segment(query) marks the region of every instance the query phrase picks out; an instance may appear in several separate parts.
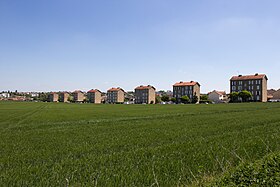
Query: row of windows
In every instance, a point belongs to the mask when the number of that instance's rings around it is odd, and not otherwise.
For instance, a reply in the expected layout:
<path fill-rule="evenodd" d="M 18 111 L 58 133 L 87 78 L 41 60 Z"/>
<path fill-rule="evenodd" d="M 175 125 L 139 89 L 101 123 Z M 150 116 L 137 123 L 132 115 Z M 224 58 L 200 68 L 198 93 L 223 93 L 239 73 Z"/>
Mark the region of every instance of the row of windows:
<path fill-rule="evenodd" d="M 187 86 L 183 87 L 173 87 L 174 91 L 179 90 L 185 90 L 183 89 L 188 90 L 192 90 L 193 89 L 192 86 Z"/>
<path fill-rule="evenodd" d="M 187 90 L 183 91 L 174 91 L 175 96 L 176 95 L 179 94 L 184 95 L 182 94 L 188 95 L 186 94 L 190 94 L 194 93 L 190 90 Z"/>
<path fill-rule="evenodd" d="M 246 86 L 247 79 L 246 81 L 233 81 L 232 80 L 232 84 L 231 82 L 232 86 L 241 85 L 243 85 L 243 82 L 244 82 L 245 86 Z M 261 84 L 261 80 L 249 80 L 248 83 L 250 85 L 257 84 Z"/>
<path fill-rule="evenodd" d="M 244 88 L 241 86 L 235 87 L 237 86 L 232 86 L 232 91 L 240 90 L 239 91 L 246 89 L 245 90 L 247 89 L 245 88 Z M 254 88 L 254 86 L 248 86 L 248 90 L 253 90 Z M 258 84 L 255 88 L 258 90 L 260 90 L 260 86 Z"/>

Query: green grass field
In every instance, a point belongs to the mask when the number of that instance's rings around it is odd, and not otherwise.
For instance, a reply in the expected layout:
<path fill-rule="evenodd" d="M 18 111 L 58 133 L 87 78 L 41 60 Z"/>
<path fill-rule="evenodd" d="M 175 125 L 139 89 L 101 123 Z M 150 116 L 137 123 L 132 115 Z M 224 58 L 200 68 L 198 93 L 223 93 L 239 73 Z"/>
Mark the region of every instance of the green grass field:
<path fill-rule="evenodd" d="M 131 186 L 174 186 L 203 185 L 214 180 L 243 163 L 254 162 L 263 158 L 267 155 L 280 151 L 280 103 L 265 103 L 210 105 L 103 105 L 81 104 L 45 103 L 24 103 L 0 102 L 0 186 Z"/>

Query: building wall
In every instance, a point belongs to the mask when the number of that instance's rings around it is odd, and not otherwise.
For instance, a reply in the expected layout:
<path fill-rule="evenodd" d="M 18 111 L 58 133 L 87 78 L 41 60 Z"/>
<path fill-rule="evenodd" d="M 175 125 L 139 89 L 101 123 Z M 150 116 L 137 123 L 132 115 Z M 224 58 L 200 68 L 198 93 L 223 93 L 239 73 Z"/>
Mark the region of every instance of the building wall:
<path fill-rule="evenodd" d="M 275 92 L 273 94 L 273 99 L 280 99 L 280 90 L 279 90 Z"/>
<path fill-rule="evenodd" d="M 123 103 L 124 101 L 124 92 L 121 90 L 117 90 L 119 91 L 108 91 L 107 94 L 107 102 L 110 103 Z"/>
<path fill-rule="evenodd" d="M 125 94 L 124 91 L 120 90 L 118 92 L 118 103 L 123 103 L 125 98 Z"/>
<path fill-rule="evenodd" d="M 148 100 L 148 104 L 151 104 L 152 101 L 154 105 L 156 102 L 156 93 L 154 89 L 149 89 Z"/>
<path fill-rule="evenodd" d="M 49 97 L 49 102 L 58 102 L 59 96 L 58 94 L 54 93 L 55 94 L 50 94 Z"/>
<path fill-rule="evenodd" d="M 90 103 L 94 103 L 99 104 L 101 103 L 101 93 L 98 91 L 94 92 L 88 92 L 87 96 Z"/>
<path fill-rule="evenodd" d="M 200 100 L 200 87 L 197 83 L 195 86 L 173 86 L 173 97 L 177 99 L 176 100 L 180 103 L 181 101 L 181 97 L 184 96 L 188 96 L 192 103 L 195 95 L 196 97 L 197 95 L 198 103 Z"/>
<path fill-rule="evenodd" d="M 84 94 L 80 92 L 77 92 L 73 94 L 74 100 L 76 102 L 83 102 L 85 97 L 84 98 Z"/>
<path fill-rule="evenodd" d="M 148 89 L 148 88 L 146 89 L 135 89 L 135 104 L 141 104 L 145 103 L 146 104 L 150 104 L 152 101 L 154 105 L 156 101 L 156 94 L 154 89 L 152 88 Z"/>
<path fill-rule="evenodd" d="M 264 79 L 260 79 L 240 80 L 231 80 L 230 83 L 231 87 L 230 88 L 231 93 L 234 92 L 240 92 L 244 90 L 246 90 L 252 93 L 253 97 L 249 100 L 265 102 L 267 101 L 267 81 L 264 77 Z"/>
<path fill-rule="evenodd" d="M 262 81 L 262 102 L 267 102 L 267 81 L 268 80 L 264 79 Z"/>
<path fill-rule="evenodd" d="M 60 96 L 59 101 L 62 102 L 68 102 L 69 94 L 67 93 L 61 93 Z"/>
<path fill-rule="evenodd" d="M 197 102 L 201 101 L 200 100 L 200 86 L 197 84 L 195 85 L 193 90 L 194 90 L 193 96 L 197 96 Z"/>

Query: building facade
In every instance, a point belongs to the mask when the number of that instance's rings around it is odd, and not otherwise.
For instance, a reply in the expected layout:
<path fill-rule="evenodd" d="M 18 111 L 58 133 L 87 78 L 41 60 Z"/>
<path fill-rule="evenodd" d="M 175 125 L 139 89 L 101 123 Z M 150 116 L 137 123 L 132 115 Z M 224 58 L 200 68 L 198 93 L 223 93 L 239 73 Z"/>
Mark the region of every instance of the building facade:
<path fill-rule="evenodd" d="M 134 103 L 137 104 L 155 104 L 156 102 L 156 91 L 155 87 L 151 86 L 152 85 L 145 86 L 141 86 L 143 85 L 136 87 L 135 90 L 135 99 Z"/>
<path fill-rule="evenodd" d="M 100 91 L 97 89 L 92 89 L 91 91 L 90 89 L 87 93 L 87 97 L 89 102 L 92 103 L 100 104 L 101 102 L 101 98 L 102 100 L 101 95 L 101 91 Z"/>
<path fill-rule="evenodd" d="M 85 98 L 84 93 L 81 91 L 79 90 L 77 90 L 73 92 L 73 98 L 74 102 L 83 102 Z"/>
<path fill-rule="evenodd" d="M 48 99 L 49 102 L 58 102 L 59 96 L 57 93 L 53 92 L 49 94 Z"/>
<path fill-rule="evenodd" d="M 249 91 L 252 95 L 252 98 L 248 99 L 251 101 L 267 102 L 267 83 L 268 79 L 266 75 L 264 74 L 260 74 L 256 73 L 255 75 L 244 75 L 246 76 L 241 75 L 237 76 L 233 76 L 230 80 L 230 92 L 240 92 L 245 90 Z"/>
<path fill-rule="evenodd" d="M 188 82 L 183 82 L 182 80 L 181 82 L 175 83 L 173 86 L 173 97 L 176 99 L 177 103 L 181 103 L 182 102 L 181 100 L 182 96 L 188 96 L 190 100 L 193 104 L 195 102 L 199 103 L 200 99 L 200 84 L 197 82 L 192 81 Z"/>
<path fill-rule="evenodd" d="M 213 101 L 215 103 L 224 103 L 226 102 L 228 98 L 226 92 L 224 91 L 217 91 L 215 90 L 209 93 L 208 94 L 208 100 Z"/>
<path fill-rule="evenodd" d="M 125 93 L 125 92 L 122 88 L 118 87 L 119 88 L 112 88 L 108 90 L 107 91 L 107 103 L 113 104 L 118 103 L 124 103 Z"/>
<path fill-rule="evenodd" d="M 68 92 L 61 92 L 59 95 L 59 101 L 62 102 L 68 102 L 70 95 Z"/>

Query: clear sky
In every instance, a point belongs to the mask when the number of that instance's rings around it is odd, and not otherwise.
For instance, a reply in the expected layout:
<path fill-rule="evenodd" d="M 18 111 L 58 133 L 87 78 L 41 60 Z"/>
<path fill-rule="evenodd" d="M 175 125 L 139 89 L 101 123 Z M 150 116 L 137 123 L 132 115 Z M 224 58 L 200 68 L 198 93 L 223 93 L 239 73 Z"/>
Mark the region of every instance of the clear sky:
<path fill-rule="evenodd" d="M 0 0 L 0 90 L 39 91 L 72 91 L 78 89 L 86 91 L 92 88 L 97 88 L 104 91 L 111 87 L 119 86 L 127 90 L 133 90 L 137 85 L 153 84 L 158 90 L 170 90 L 175 82 L 192 80 L 200 82 L 203 93 L 213 90 L 229 90 L 229 80 L 232 75 L 262 73 L 266 73 L 269 79 L 268 87 L 278 89 L 280 84 L 280 0 L 274 0 Z"/>

